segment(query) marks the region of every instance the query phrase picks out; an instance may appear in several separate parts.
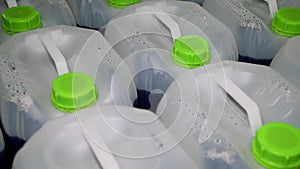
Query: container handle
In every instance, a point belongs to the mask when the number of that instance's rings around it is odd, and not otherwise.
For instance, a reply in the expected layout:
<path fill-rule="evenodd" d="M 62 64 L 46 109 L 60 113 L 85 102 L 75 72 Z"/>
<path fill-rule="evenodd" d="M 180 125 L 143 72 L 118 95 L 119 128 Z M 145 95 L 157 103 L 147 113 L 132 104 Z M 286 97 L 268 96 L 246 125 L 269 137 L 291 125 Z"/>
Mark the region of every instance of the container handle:
<path fill-rule="evenodd" d="M 165 25 L 170 31 L 173 41 L 174 42 L 177 38 L 181 37 L 181 31 L 179 26 L 176 21 L 175 21 L 166 13 L 160 9 L 156 7 L 150 6 L 145 6 L 142 8 L 136 8 L 137 11 L 143 12 L 147 12 L 151 13 Z"/>
<path fill-rule="evenodd" d="M 59 49 L 54 42 L 52 38 L 49 34 L 40 34 L 38 35 L 44 46 L 48 52 L 55 64 L 55 65 L 58 75 L 61 75 L 69 72 L 68 65 L 65 58 Z"/>
<path fill-rule="evenodd" d="M 6 0 L 6 1 L 8 8 L 19 6 L 17 4 L 17 1 L 15 0 Z"/>
<path fill-rule="evenodd" d="M 116 160 L 111 153 L 107 152 L 106 152 L 100 148 L 85 134 L 83 134 L 87 142 L 92 150 L 92 151 L 101 167 L 103 167 L 103 169 L 121 169 L 119 165 Z M 104 146 L 104 144 L 101 145 Z"/>
<path fill-rule="evenodd" d="M 278 9 L 277 2 L 276 0 L 263 0 L 268 4 L 269 10 L 269 12 L 272 18 L 273 18 Z"/>
<path fill-rule="evenodd" d="M 260 128 L 262 125 L 262 121 L 260 112 L 259 108 L 255 102 L 246 94 L 233 82 L 225 75 L 223 76 L 214 73 L 212 76 L 213 80 L 231 96 L 236 102 L 242 106 L 246 112 L 249 120 L 251 131 L 252 129 L 252 135 L 255 136 L 256 130 Z M 201 144 L 207 141 L 209 138 L 208 136 L 212 135 L 213 131 L 213 130 L 209 129 L 205 126 L 212 121 L 208 118 L 206 121 L 206 123 L 202 129 L 201 133 L 199 137 L 199 143 Z M 210 112 L 213 113 L 220 113 L 218 112 Z M 214 125 L 217 127 L 218 123 Z M 215 117 L 213 116 L 208 116 L 211 117 Z"/>

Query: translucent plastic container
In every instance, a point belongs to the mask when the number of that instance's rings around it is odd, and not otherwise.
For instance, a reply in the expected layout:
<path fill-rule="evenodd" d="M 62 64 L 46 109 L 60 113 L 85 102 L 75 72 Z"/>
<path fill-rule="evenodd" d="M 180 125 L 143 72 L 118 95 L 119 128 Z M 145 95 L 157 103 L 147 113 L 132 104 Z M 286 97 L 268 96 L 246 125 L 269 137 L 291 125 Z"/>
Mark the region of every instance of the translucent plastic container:
<path fill-rule="evenodd" d="M 0 10 L 1 16 L 0 20 L 2 24 L 0 31 L 0 44 L 2 43 L 12 35 L 16 33 L 21 32 L 27 31 L 35 29 L 42 27 L 45 27 L 57 25 L 70 25 L 75 26 L 76 24 L 75 19 L 71 10 L 69 6 L 65 0 L 42 0 L 44 1 L 36 0 L 18 0 L 16 4 L 16 0 L 1 0 L 0 5 Z"/>
<path fill-rule="evenodd" d="M 299 88 L 300 88 L 300 77 L 299 79 L 300 71 L 300 51 L 299 47 L 300 41 L 300 36 L 298 36 L 288 40 L 285 44 L 278 52 L 274 58 L 270 66 L 275 70 L 281 74 L 287 79 L 293 83 Z"/>
<path fill-rule="evenodd" d="M 274 8 L 277 12 L 272 18 L 272 14 L 269 10 L 269 6 L 263 0 L 208 0 L 203 3 L 203 6 L 206 10 L 219 19 L 230 28 L 234 35 L 239 48 L 239 60 L 245 62 L 257 63 L 267 65 L 271 63 L 272 59 L 280 48 L 289 37 L 300 35 L 300 0 L 289 0 L 285 1 L 279 0 L 277 2 L 278 10 Z M 271 2 L 275 1 L 269 0 Z"/>
<path fill-rule="evenodd" d="M 106 25 L 109 20 L 121 10 L 125 7 L 132 4 L 138 3 L 141 1 L 148 1 L 146 0 L 124 0 L 120 1 L 116 0 L 88 0 L 90 1 L 84 0 L 67 0 L 71 8 L 76 19 L 78 25 L 83 27 L 87 27 L 91 28 L 98 29 Z"/>
<path fill-rule="evenodd" d="M 110 44 L 105 39 L 98 31 L 84 29 L 68 26 L 55 26 L 17 34 L 1 45 L 0 50 L 0 68 L 1 118 L 4 127 L 8 135 L 26 140 L 48 120 L 66 115 L 83 108 L 99 103 L 132 106 L 133 101 L 136 97 L 136 88 L 133 84 L 129 84 L 132 76 L 125 64 L 121 68 L 117 68 L 123 59 L 112 49 Z"/>
<path fill-rule="evenodd" d="M 159 2 L 147 2 L 129 6 L 124 9 L 119 13 L 107 24 L 105 36 L 128 65 L 130 70 L 134 76 L 134 82 L 139 91 L 138 95 L 140 96 L 137 102 L 138 107 L 146 108 L 155 111 L 157 103 L 161 95 L 168 87 L 171 82 L 179 75 L 193 68 L 205 65 L 206 64 L 216 62 L 223 60 L 237 60 L 237 47 L 233 36 L 230 30 L 223 24 L 207 12 L 199 5 L 191 2 L 175 1 L 161 1 Z M 145 99 L 142 95 L 145 93 Z"/>
<path fill-rule="evenodd" d="M 88 0 L 90 1 L 84 0 L 67 0 L 72 10 L 77 22 L 78 26 L 85 27 L 93 28 L 96 29 L 105 28 L 105 26 L 113 16 L 114 16 L 125 7 L 134 4 L 142 2 L 150 1 L 154 1 L 152 0 L 124 0 L 120 1 L 116 0 Z M 199 4 L 202 4 L 204 0 L 185 0 L 188 1 L 192 1 Z"/>
<path fill-rule="evenodd" d="M 148 169 L 160 168 L 167 169 L 181 169 L 185 168 L 194 169 L 198 169 L 172 136 L 152 112 L 140 109 L 129 107 L 110 105 L 98 105 L 100 106 L 81 110 L 76 114 L 53 120 L 47 123 L 30 139 L 18 153 L 15 158 L 13 165 L 13 169 L 29 169 L 36 168 L 51 169 L 55 168 L 74 169 L 84 169 L 88 168 L 97 169 L 141 169 L 139 168 Z"/>
<path fill-rule="evenodd" d="M 248 169 L 271 168 L 285 169 L 290 168 L 299 168 L 300 142 L 300 90 L 284 78 L 278 73 L 269 67 L 245 63 L 228 61 L 223 62 L 214 64 L 193 70 L 193 76 L 190 74 L 185 74 L 176 79 L 170 86 L 166 92 L 164 97 L 159 104 L 156 113 L 161 121 L 169 130 L 177 140 L 182 140 L 181 145 L 188 155 L 192 158 L 196 165 L 200 168 L 237 169 Z"/>

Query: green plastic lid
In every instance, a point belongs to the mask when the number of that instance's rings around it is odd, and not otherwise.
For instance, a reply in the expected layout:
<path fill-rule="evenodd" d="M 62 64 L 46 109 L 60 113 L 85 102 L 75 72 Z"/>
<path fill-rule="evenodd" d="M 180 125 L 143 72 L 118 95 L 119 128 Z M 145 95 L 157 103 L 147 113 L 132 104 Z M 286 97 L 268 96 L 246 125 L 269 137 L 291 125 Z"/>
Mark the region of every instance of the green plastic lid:
<path fill-rule="evenodd" d="M 205 39 L 202 37 L 194 35 L 187 35 L 179 38 L 175 40 L 173 49 L 172 54 L 172 59 L 174 63 L 182 67 L 189 68 L 194 68 L 205 65 L 205 64 L 209 63 L 210 59 L 210 51 L 209 42 Z"/>
<path fill-rule="evenodd" d="M 274 123 L 269 123 L 265 125 L 258 130 L 257 131 L 255 136 L 252 142 L 252 153 L 256 161 L 266 168 L 271 169 L 300 169 L 300 130 L 290 125 L 282 123 L 276 122 L 272 122 Z"/>
<path fill-rule="evenodd" d="M 29 6 L 19 6 L 15 7 L 12 7 L 4 11 L 2 15 L 2 26 L 4 30 L 6 33 L 11 35 L 19 32 L 23 32 L 39 28 L 42 26 L 40 17 L 39 12 L 35 9 Z"/>
<path fill-rule="evenodd" d="M 300 35 L 300 9 L 296 8 L 282 8 L 278 10 L 274 17 L 272 21 L 272 28 L 274 32 L 280 35 L 284 36 L 291 37 L 295 36 Z"/>
<path fill-rule="evenodd" d="M 135 4 L 140 2 L 140 0 L 108 0 L 109 5 L 113 6 L 111 7 L 119 8 L 123 8 L 130 5 Z"/>
<path fill-rule="evenodd" d="M 54 106 L 58 109 L 65 112 L 73 112 L 80 109 L 91 106 L 92 105 L 96 102 L 98 95 L 97 90 L 95 86 L 92 78 L 88 75 L 83 73 L 75 72 L 70 72 L 72 73 L 67 73 L 62 75 L 58 77 L 54 80 L 52 82 L 52 88 L 51 99 Z"/>

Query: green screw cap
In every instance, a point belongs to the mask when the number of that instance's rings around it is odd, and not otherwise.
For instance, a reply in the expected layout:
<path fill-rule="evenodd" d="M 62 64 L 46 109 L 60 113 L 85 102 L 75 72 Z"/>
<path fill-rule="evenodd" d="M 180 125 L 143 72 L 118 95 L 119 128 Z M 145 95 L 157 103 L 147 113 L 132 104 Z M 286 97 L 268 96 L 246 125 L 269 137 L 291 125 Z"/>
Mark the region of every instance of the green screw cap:
<path fill-rule="evenodd" d="M 109 5 L 113 6 L 111 7 L 120 8 L 125 8 L 127 6 L 138 3 L 141 1 L 139 0 L 108 0 Z"/>
<path fill-rule="evenodd" d="M 58 77 L 54 80 L 52 82 L 52 88 L 51 99 L 54 106 L 58 109 L 65 112 L 73 112 L 80 109 L 91 106 L 92 105 L 96 102 L 98 94 L 92 78 L 88 75 L 83 73 L 75 72 L 70 72 L 72 73 L 67 73 L 62 75 Z"/>
<path fill-rule="evenodd" d="M 291 37 L 295 36 L 300 35 L 300 9 L 296 8 L 282 8 L 278 10 L 274 17 L 272 21 L 272 28 L 274 32 L 280 35 L 284 36 Z"/>
<path fill-rule="evenodd" d="M 191 35 L 187 35 L 179 38 L 175 40 L 173 49 L 172 54 L 172 59 L 174 63 L 182 67 L 189 68 L 194 68 L 205 65 L 205 64 L 209 63 L 211 57 L 210 56 L 210 51 L 209 42 L 205 39 L 199 36 Z"/>
<path fill-rule="evenodd" d="M 269 123 L 265 125 L 258 130 L 257 131 L 255 136 L 252 142 L 252 153 L 256 161 L 266 168 L 271 169 L 299 169 L 300 165 L 300 130 L 290 125 L 282 123 L 275 122 Z"/>
<path fill-rule="evenodd" d="M 2 26 L 4 30 L 7 34 L 12 35 L 16 33 L 23 32 L 39 28 L 42 26 L 40 17 L 39 12 L 35 9 L 29 6 L 16 6 L 18 7 L 13 7 L 6 10 L 4 12 L 2 15 Z"/>

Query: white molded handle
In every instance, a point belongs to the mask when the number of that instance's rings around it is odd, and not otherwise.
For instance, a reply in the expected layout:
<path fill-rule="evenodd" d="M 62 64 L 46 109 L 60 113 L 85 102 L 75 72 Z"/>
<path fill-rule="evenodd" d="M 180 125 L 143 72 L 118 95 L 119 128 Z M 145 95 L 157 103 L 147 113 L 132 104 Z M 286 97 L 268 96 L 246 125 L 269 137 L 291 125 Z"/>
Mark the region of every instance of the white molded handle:
<path fill-rule="evenodd" d="M 277 2 L 276 0 L 265 0 L 263 1 L 267 2 L 269 9 L 270 14 L 272 18 L 273 18 L 278 9 Z"/>
<path fill-rule="evenodd" d="M 137 8 L 137 11 L 153 13 L 157 19 L 158 18 L 164 25 L 168 27 L 171 33 L 172 39 L 173 37 L 173 43 L 177 38 L 181 37 L 181 31 L 179 25 L 169 16 L 163 11 L 160 9 L 156 7 L 149 6 L 145 6 L 142 8 Z"/>
<path fill-rule="evenodd" d="M 17 4 L 17 1 L 15 0 L 6 0 L 6 1 L 8 8 L 19 6 Z"/>
<path fill-rule="evenodd" d="M 255 136 L 256 130 L 260 128 L 262 125 L 262 121 L 260 111 L 256 103 L 246 94 L 233 82 L 223 74 L 222 75 L 222 76 L 218 74 L 212 74 L 212 76 L 213 80 L 217 82 L 219 86 L 223 88 L 233 99 L 243 107 L 247 114 L 252 132 L 253 136 Z M 214 129 L 209 130 L 204 126 L 199 137 L 199 143 L 201 144 L 208 140 L 210 135 L 212 134 Z M 207 123 L 209 123 L 214 120 L 207 119 Z M 211 117 L 219 117 L 217 116 L 211 115 L 213 116 L 208 116 Z M 221 113 L 219 112 L 210 112 L 213 113 Z M 219 124 L 212 124 L 216 126 Z M 218 115 L 222 117 L 222 114 Z"/>
<path fill-rule="evenodd" d="M 39 37 L 47 51 L 49 52 L 49 54 L 54 62 L 55 64 L 58 75 L 61 75 L 69 72 L 67 63 L 64 56 L 63 55 L 58 48 L 49 34 L 40 34 Z"/>
<path fill-rule="evenodd" d="M 116 160 L 113 156 L 113 155 L 108 152 L 106 152 L 102 149 L 96 145 L 95 144 L 87 135 L 83 134 L 85 138 L 93 152 L 98 162 L 103 168 L 104 169 L 121 169 L 118 164 Z M 105 145 L 104 142 L 100 145 Z M 105 148 L 107 148 L 106 146 Z"/>

